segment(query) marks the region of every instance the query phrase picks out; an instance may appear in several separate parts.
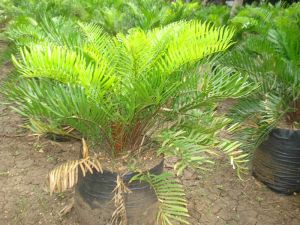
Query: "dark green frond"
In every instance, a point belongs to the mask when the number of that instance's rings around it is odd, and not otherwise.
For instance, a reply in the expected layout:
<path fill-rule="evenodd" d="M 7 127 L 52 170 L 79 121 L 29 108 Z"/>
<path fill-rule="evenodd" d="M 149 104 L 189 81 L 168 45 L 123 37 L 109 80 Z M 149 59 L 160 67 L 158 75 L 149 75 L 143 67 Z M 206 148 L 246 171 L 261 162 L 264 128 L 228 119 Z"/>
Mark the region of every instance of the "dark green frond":
<path fill-rule="evenodd" d="M 94 100 L 88 97 L 85 90 L 81 86 L 71 84 L 65 85 L 46 80 L 24 79 L 6 88 L 6 94 L 8 98 L 16 104 L 16 110 L 23 115 L 27 119 L 28 126 L 35 132 L 39 134 L 53 133 L 60 134 L 66 133 L 62 130 L 66 126 L 72 127 L 81 133 L 85 137 L 94 138 L 92 137 L 96 134 L 102 133 L 100 125 L 108 122 L 111 115 L 105 113 L 107 109 L 95 104 Z"/>

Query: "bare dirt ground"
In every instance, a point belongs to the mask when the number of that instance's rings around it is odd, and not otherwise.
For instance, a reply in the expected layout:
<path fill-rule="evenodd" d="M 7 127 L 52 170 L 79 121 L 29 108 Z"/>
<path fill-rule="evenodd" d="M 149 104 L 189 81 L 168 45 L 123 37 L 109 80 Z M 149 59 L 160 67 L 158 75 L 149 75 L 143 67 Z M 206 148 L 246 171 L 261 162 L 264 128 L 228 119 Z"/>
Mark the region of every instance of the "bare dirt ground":
<path fill-rule="evenodd" d="M 0 225 L 34 225 L 38 224 L 51 225 L 84 225 L 76 223 L 76 216 L 73 210 L 63 216 L 59 212 L 72 202 L 73 191 L 61 194 L 50 196 L 47 190 L 46 175 L 50 169 L 69 158 L 73 158 L 77 156 L 82 144 L 78 142 L 59 143 L 32 136 L 20 126 L 21 122 L 20 117 L 10 111 L 6 105 L 0 104 Z M 198 175 L 191 172 L 186 172 L 182 180 L 187 192 L 187 197 L 189 201 L 190 221 L 192 225 L 285 225 L 300 225 L 300 195 L 288 196 L 283 196 L 272 192 L 249 175 L 244 176 L 244 181 L 239 180 L 227 162 L 220 160 L 213 170 L 203 175 Z M 12 66 L 7 64 L 0 69 L 0 83 L 4 80 Z M 0 102 L 4 102 L 4 99 L 0 97 Z"/>

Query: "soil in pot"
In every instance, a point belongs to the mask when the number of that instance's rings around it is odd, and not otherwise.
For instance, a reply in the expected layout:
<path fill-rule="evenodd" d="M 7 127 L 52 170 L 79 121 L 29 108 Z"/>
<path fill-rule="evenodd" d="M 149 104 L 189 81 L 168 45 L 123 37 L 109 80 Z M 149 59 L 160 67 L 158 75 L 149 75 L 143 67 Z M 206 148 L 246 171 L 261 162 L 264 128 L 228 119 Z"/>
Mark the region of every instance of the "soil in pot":
<path fill-rule="evenodd" d="M 92 174 L 88 173 L 84 178 L 80 173 L 75 193 L 75 208 L 78 220 L 81 224 L 88 225 L 109 225 L 111 220 L 112 215 L 116 208 L 113 201 L 114 194 L 113 191 L 115 189 L 118 173 L 106 170 L 101 173 L 95 172 Z M 158 208 L 157 198 L 153 189 L 146 183 L 137 181 L 129 183 L 130 179 L 138 173 L 132 173 L 128 172 L 123 176 L 123 181 L 132 193 L 125 193 L 124 195 L 126 212 L 128 223 L 130 225 L 154 225 L 156 220 L 156 216 Z M 159 158 L 160 159 L 155 158 L 148 164 L 152 166 L 146 170 L 153 174 L 161 174 L 163 170 L 163 159 Z"/>
<path fill-rule="evenodd" d="M 284 194 L 291 194 L 295 192 L 300 192 L 300 130 L 295 130 L 276 128 L 271 131 L 267 140 L 264 141 L 255 152 L 253 160 L 253 175 L 259 180 L 265 184 L 271 189 L 277 192 Z"/>

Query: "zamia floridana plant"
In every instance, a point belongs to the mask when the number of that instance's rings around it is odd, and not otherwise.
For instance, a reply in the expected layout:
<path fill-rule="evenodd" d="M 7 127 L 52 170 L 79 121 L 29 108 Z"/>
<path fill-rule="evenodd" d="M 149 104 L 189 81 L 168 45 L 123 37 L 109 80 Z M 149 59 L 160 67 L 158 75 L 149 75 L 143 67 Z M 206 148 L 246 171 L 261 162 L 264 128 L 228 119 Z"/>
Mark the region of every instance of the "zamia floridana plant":
<path fill-rule="evenodd" d="M 226 68 L 211 67 L 206 57 L 228 49 L 233 43 L 231 39 L 235 32 L 225 27 L 216 28 L 210 24 L 192 21 L 174 23 L 162 28 L 155 29 L 147 32 L 140 29 L 131 29 L 127 35 L 121 33 L 114 37 L 107 35 L 99 26 L 92 24 L 78 24 L 83 39 L 76 44 L 64 43 L 58 37 L 31 44 L 21 49 L 19 56 L 13 59 L 20 76 L 9 85 L 6 92 L 9 99 L 15 103 L 14 108 L 27 119 L 27 124 L 35 133 L 64 135 L 86 140 L 95 155 L 88 154 L 87 145 L 84 140 L 83 159 L 69 162 L 60 166 L 50 173 L 51 191 L 62 191 L 76 183 L 79 168 L 84 172 L 102 171 L 104 161 L 113 170 L 114 161 L 123 160 L 128 171 L 142 171 L 143 156 L 151 151 L 153 155 L 177 158 L 174 168 L 178 176 L 185 168 L 206 169 L 220 150 L 228 156 L 233 167 L 243 171 L 247 156 L 239 150 L 239 143 L 221 137 L 221 132 L 232 132 L 236 126 L 231 124 L 232 121 L 216 113 L 215 109 L 218 101 L 229 98 L 238 98 L 246 95 L 254 89 L 253 85 L 247 82 L 247 78 Z M 188 214 L 182 186 L 168 174 L 156 175 L 141 173 L 133 179 L 148 182 L 155 191 L 159 200 L 159 209 L 158 218 L 162 224 L 171 224 L 172 219 L 187 223 Z M 120 190 L 126 190 L 119 177 L 119 185 L 115 190 L 116 195 L 115 202 L 119 203 L 123 200 L 118 198 Z M 117 210 L 122 212 L 121 205 Z M 121 175 L 125 171 L 119 171 Z"/>
<path fill-rule="evenodd" d="M 276 127 L 294 129 L 299 127 L 300 93 L 299 89 L 300 85 L 299 79 L 300 73 L 300 47 L 299 43 L 300 35 L 299 17 L 300 13 L 300 4 L 295 4 L 280 11 L 275 7 L 268 16 L 265 9 L 257 9 L 249 11 L 260 16 L 260 22 L 255 25 L 255 32 L 246 32 L 247 38 L 238 45 L 231 51 L 227 52 L 220 61 L 220 65 L 225 65 L 232 68 L 236 71 L 249 75 L 249 79 L 258 84 L 259 88 L 252 95 L 242 99 L 233 108 L 230 116 L 237 122 L 242 123 L 239 138 L 243 143 L 244 149 L 252 153 L 266 139 L 271 131 Z"/>

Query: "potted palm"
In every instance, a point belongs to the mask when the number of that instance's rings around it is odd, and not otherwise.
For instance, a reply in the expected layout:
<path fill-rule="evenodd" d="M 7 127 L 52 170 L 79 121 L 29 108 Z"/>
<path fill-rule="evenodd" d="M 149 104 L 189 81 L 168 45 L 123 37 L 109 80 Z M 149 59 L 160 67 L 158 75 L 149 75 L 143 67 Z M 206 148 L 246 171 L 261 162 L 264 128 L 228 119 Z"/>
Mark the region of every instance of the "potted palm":
<path fill-rule="evenodd" d="M 163 172 L 163 159 L 170 157 L 175 158 L 174 169 L 177 175 L 182 174 L 185 168 L 206 169 L 219 150 L 228 156 L 232 165 L 240 172 L 244 169 L 243 163 L 247 161 L 247 155 L 239 150 L 240 143 L 224 138 L 220 131 L 232 132 L 236 126 L 229 126 L 231 120 L 215 113 L 214 109 L 218 101 L 228 98 L 238 98 L 246 95 L 253 90 L 253 84 L 248 82 L 246 78 L 225 68 L 214 67 L 212 71 L 206 61 L 205 69 L 199 69 L 200 61 L 210 55 L 226 50 L 232 43 L 233 31 L 225 27 L 217 28 L 209 24 L 193 21 L 174 23 L 162 28 L 152 30 L 147 32 L 140 29 L 131 29 L 128 35 L 119 34 L 115 37 L 108 36 L 99 26 L 92 24 L 79 24 L 77 28 L 82 34 L 80 41 L 64 45 L 55 38 L 33 43 L 21 49 L 19 56 L 12 58 L 21 76 L 9 82 L 6 91 L 7 98 L 15 103 L 14 108 L 26 118 L 27 124 L 35 133 L 62 135 L 83 140 L 83 149 L 80 159 L 66 162 L 50 172 L 50 192 L 66 190 L 77 183 L 75 195 L 77 214 L 84 224 L 105 224 L 112 223 L 135 224 L 154 224 L 158 221 L 163 224 L 172 224 L 175 220 L 186 224 L 188 215 L 182 186 L 169 173 Z"/>
<path fill-rule="evenodd" d="M 221 60 L 222 64 L 230 65 L 238 71 L 250 74 L 251 79 L 261 86 L 253 96 L 241 101 L 233 110 L 232 116 L 239 121 L 246 121 L 243 132 L 245 141 L 244 147 L 248 149 L 256 149 L 253 156 L 253 174 L 270 188 L 278 192 L 289 194 L 300 191 L 300 176 L 299 172 L 300 166 L 299 135 L 299 100 L 300 96 L 299 87 L 299 78 L 300 74 L 299 59 L 300 53 L 299 40 L 300 36 L 299 17 L 299 5 L 295 5 L 282 11 L 278 16 L 274 16 L 268 26 L 268 29 L 261 29 L 261 33 L 256 33 L 248 34 L 248 38 L 236 49 L 229 53 Z M 263 28 L 265 28 L 265 22 L 262 21 Z"/>

